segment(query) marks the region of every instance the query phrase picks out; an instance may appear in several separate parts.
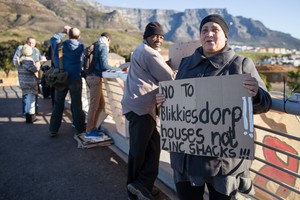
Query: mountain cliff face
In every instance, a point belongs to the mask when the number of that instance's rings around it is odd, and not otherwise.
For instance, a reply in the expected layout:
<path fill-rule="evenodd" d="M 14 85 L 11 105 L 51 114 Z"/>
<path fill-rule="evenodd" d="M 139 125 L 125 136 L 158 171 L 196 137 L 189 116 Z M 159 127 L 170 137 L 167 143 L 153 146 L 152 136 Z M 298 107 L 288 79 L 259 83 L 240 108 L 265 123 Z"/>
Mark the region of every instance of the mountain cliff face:
<path fill-rule="evenodd" d="M 224 17 L 224 18 L 230 27 L 229 36 L 229 40 L 231 44 L 255 46 L 258 47 L 283 47 L 295 49 L 299 49 L 300 41 L 299 39 L 293 37 L 289 34 L 271 30 L 264 26 L 260 21 L 242 17 L 243 16 L 234 16 L 228 13 L 226 9 L 187 9 L 183 12 L 171 10 L 157 10 L 139 9 L 117 8 L 104 6 L 98 9 L 104 12 L 109 12 L 116 11 L 120 13 L 129 23 L 135 25 L 141 32 L 149 21 L 157 20 L 163 25 L 166 32 L 166 40 L 177 42 L 182 41 L 199 40 L 199 26 L 203 18 L 209 14 L 218 14 Z"/>
<path fill-rule="evenodd" d="M 88 38 L 96 37 L 95 35 L 99 35 L 99 31 L 105 29 L 113 30 L 120 33 L 128 34 L 135 33 L 140 38 L 147 23 L 151 21 L 157 21 L 162 24 L 166 33 L 165 38 L 167 41 L 178 42 L 182 42 L 199 39 L 199 26 L 202 19 L 207 15 L 213 13 L 221 14 L 230 26 L 229 39 L 230 44 L 254 46 L 255 47 L 279 47 L 293 49 L 300 49 L 300 39 L 294 38 L 289 34 L 271 30 L 264 26 L 260 21 L 229 14 L 226 9 L 187 9 L 182 12 L 173 10 L 149 9 L 135 9 L 105 6 L 93 0 L 19 0 L 0 0 L 0 32 L 2 36 L 2 40 L 7 38 L 14 39 L 22 37 L 22 33 L 37 35 L 41 37 L 49 38 L 53 33 L 59 31 L 64 24 L 68 24 L 79 27 L 85 34 Z M 89 36 L 89 34 L 94 34 L 93 36 Z"/>

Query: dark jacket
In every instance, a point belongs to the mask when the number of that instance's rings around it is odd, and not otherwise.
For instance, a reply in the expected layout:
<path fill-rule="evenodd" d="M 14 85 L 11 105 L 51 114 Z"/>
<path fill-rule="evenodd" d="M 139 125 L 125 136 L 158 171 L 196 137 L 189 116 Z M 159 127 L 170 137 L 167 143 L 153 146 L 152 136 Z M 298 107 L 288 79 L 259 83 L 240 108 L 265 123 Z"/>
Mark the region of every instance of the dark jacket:
<path fill-rule="evenodd" d="M 68 72 L 68 80 L 70 81 L 77 80 L 81 80 L 81 74 L 82 56 L 84 48 L 84 46 L 82 43 L 75 39 L 69 39 L 62 42 L 63 60 L 63 70 L 64 72 Z M 58 48 L 58 44 L 62 41 L 62 38 L 66 35 L 63 33 L 58 33 L 53 36 L 50 40 L 54 61 L 54 66 L 55 68 L 59 68 Z"/>
<path fill-rule="evenodd" d="M 271 106 L 271 98 L 264 83 L 258 73 L 252 60 L 237 54 L 227 45 L 223 51 L 223 52 L 208 58 L 204 57 L 202 47 L 200 47 L 190 56 L 182 59 L 176 79 L 182 79 L 199 77 L 218 76 L 237 74 L 251 74 L 251 76 L 256 78 L 259 84 L 258 98 L 253 103 L 253 112 L 256 114 L 267 112 Z M 183 173 L 185 167 L 189 176 L 193 176 L 204 177 L 222 175 L 237 175 L 249 170 L 251 164 L 251 160 L 248 160 L 233 158 L 213 157 L 199 156 L 171 152 L 171 164 L 172 168 L 182 173 Z"/>

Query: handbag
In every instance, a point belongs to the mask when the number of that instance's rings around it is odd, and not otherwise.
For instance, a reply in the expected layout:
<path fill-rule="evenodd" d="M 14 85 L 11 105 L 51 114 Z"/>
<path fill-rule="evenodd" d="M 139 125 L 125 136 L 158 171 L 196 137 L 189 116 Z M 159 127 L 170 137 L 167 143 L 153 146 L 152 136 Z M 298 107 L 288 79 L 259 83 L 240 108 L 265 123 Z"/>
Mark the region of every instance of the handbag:
<path fill-rule="evenodd" d="M 63 72 L 63 68 L 62 55 L 63 57 L 62 48 L 62 43 L 59 43 L 58 47 L 59 65 L 59 71 L 58 71 L 53 67 L 44 73 L 46 83 L 51 87 L 55 87 L 56 88 L 66 86 L 68 81 L 68 72 Z"/>

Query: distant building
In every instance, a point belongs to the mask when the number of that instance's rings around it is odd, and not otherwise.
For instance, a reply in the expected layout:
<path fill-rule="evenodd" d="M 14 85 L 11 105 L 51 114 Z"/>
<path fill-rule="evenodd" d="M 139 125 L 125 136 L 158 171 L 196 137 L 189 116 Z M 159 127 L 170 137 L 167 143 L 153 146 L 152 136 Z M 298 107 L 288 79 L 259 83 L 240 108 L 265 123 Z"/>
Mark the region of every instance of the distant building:
<path fill-rule="evenodd" d="M 295 59 L 293 65 L 296 67 L 300 67 L 300 59 Z"/>
<path fill-rule="evenodd" d="M 259 48 L 257 52 L 262 53 L 267 53 L 267 49 L 265 48 Z"/>

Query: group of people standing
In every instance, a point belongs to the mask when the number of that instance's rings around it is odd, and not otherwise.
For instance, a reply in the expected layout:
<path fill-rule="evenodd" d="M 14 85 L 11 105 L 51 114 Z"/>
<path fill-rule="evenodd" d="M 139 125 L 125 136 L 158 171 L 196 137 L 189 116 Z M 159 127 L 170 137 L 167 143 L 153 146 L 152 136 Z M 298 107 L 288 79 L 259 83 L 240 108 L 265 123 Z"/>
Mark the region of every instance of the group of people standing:
<path fill-rule="evenodd" d="M 90 104 L 86 122 L 86 116 L 82 108 L 82 57 L 84 49 L 84 45 L 80 40 L 80 30 L 77 28 L 73 28 L 68 25 L 64 27 L 62 32 L 54 34 L 50 41 L 51 58 L 53 66 L 58 73 L 60 65 L 58 52 L 58 48 L 62 48 L 62 61 L 63 71 L 68 73 L 68 80 L 66 85 L 54 88 L 52 113 L 49 127 L 50 137 L 56 137 L 61 125 L 66 96 L 69 92 L 71 99 L 71 109 L 73 121 L 73 125 L 78 134 L 85 133 L 84 136 L 88 138 L 99 137 L 101 133 L 97 124 L 99 115 L 104 107 L 104 99 L 102 93 L 102 71 L 109 70 L 120 70 L 120 68 L 111 66 L 108 63 L 109 46 L 111 39 L 110 34 L 106 32 L 102 33 L 95 45 L 94 55 L 95 63 L 95 67 L 87 73 L 86 80 L 87 84 L 90 90 Z M 26 117 L 26 122 L 33 123 L 36 119 L 38 87 L 38 78 L 36 74 L 40 67 L 39 61 L 44 60 L 41 55 L 40 51 L 35 47 L 36 41 L 33 37 L 29 37 L 24 45 L 20 45 L 16 50 L 13 57 L 13 62 L 18 69 L 19 83 L 23 96 L 23 112 Z M 63 39 L 68 35 L 68 39 Z M 30 67 L 28 63 L 30 59 Z M 29 116 L 32 120 L 28 120 Z"/>
<path fill-rule="evenodd" d="M 250 74 L 251 78 L 245 78 L 242 84 L 252 98 L 254 115 L 266 112 L 270 109 L 272 100 L 264 83 L 258 73 L 252 59 L 236 54 L 229 45 L 229 28 L 224 18 L 220 15 L 212 14 L 205 17 L 201 22 L 199 29 L 201 46 L 191 55 L 182 59 L 177 73 L 171 68 L 159 53 L 160 46 L 164 38 L 164 32 L 161 25 L 155 21 L 150 23 L 145 27 L 144 40 L 137 47 L 132 55 L 122 103 L 123 113 L 129 122 L 129 135 L 130 145 L 128 159 L 128 171 L 127 186 L 129 199 L 141 199 L 146 200 L 155 199 L 153 188 L 158 172 L 160 149 L 160 136 L 156 126 L 156 118 L 159 108 L 166 99 L 164 95 L 158 93 L 158 85 L 160 81 L 174 80 L 215 76 L 224 76 L 238 74 Z M 180 200 L 195 200 L 204 199 L 205 187 L 209 190 L 209 200 L 222 200 L 239 199 L 238 193 L 254 193 L 250 173 L 251 160 L 235 158 L 216 157 L 193 155 L 184 153 L 170 152 L 170 163 L 173 170 L 173 176 L 177 194 Z"/>
<path fill-rule="evenodd" d="M 13 56 L 13 62 L 14 66 L 18 68 L 18 79 L 20 87 L 22 91 L 22 113 L 26 119 L 26 123 L 32 123 L 37 120 L 36 116 L 38 109 L 38 105 L 37 101 L 38 97 L 38 72 L 40 68 L 42 62 L 46 61 L 45 57 L 41 55 L 40 51 L 35 47 L 37 41 L 32 37 L 28 37 L 26 40 L 26 44 L 18 46 Z"/>
<path fill-rule="evenodd" d="M 127 183 L 128 199 L 140 199 L 145 200 L 156 199 L 153 191 L 154 183 L 158 174 L 160 151 L 160 136 L 156 122 L 159 109 L 165 100 L 165 96 L 158 93 L 158 84 L 162 81 L 201 77 L 218 76 L 224 76 L 236 74 L 251 74 L 251 77 L 244 80 L 243 85 L 248 91 L 253 100 L 253 114 L 265 113 L 271 108 L 271 98 L 251 59 L 236 54 L 229 45 L 228 40 L 229 28 L 224 18 L 219 15 L 212 14 L 205 17 L 199 27 L 201 45 L 192 55 L 182 59 L 178 71 L 172 69 L 159 52 L 165 34 L 161 25 L 157 22 L 149 22 L 145 28 L 142 42 L 136 48 L 131 57 L 122 103 L 123 114 L 129 122 L 129 146 Z M 58 57 L 57 48 L 65 35 L 69 35 L 69 39 L 62 42 L 63 56 L 63 70 L 69 74 L 67 86 L 55 89 L 55 100 L 49 128 L 51 138 L 57 136 L 61 123 L 65 98 L 70 91 L 73 123 L 78 133 L 84 133 L 86 137 L 97 137 L 100 132 L 96 126 L 97 118 L 104 106 L 102 91 L 102 71 L 110 69 L 117 70 L 121 69 L 109 66 L 107 58 L 111 36 L 107 33 L 102 33 L 97 43 L 94 56 L 97 61 L 93 72 L 87 75 L 86 80 L 90 90 L 90 105 L 87 118 L 87 125 L 85 129 L 85 115 L 82 110 L 81 93 L 82 87 L 81 74 L 81 59 L 84 47 L 80 40 L 80 29 L 65 26 L 63 32 L 54 35 L 50 40 L 53 55 L 54 67 L 58 69 Z M 251 165 L 251 161 L 243 159 L 189 155 L 190 154 L 170 152 L 171 164 L 174 174 L 174 181 L 179 199 L 184 200 L 203 199 L 205 187 L 209 188 L 209 200 L 229 200 L 234 198 L 238 192 L 247 193 L 252 193 L 253 189 L 249 169 Z M 27 94 L 22 88 L 23 95 Z"/>
<path fill-rule="evenodd" d="M 69 26 L 65 26 L 63 31 L 54 35 L 50 40 L 50 44 L 53 52 L 54 67 L 58 70 L 59 66 L 58 47 L 61 42 L 63 71 L 68 73 L 68 83 L 64 86 L 55 88 L 55 99 L 51 117 L 49 130 L 51 138 L 57 136 L 58 131 L 61 124 L 64 107 L 65 98 L 69 91 L 71 99 L 71 109 L 73 121 L 73 124 L 78 134 L 84 133 L 84 137 L 88 138 L 101 137 L 101 130 L 97 126 L 98 118 L 104 107 L 104 99 L 102 93 L 102 71 L 111 70 L 120 70 L 119 68 L 111 66 L 108 63 L 109 43 L 110 45 L 111 38 L 110 34 L 106 32 L 102 33 L 94 47 L 94 55 L 95 65 L 93 69 L 89 71 L 86 77 L 86 81 L 90 91 L 90 103 L 87 118 L 87 124 L 85 124 L 86 118 L 85 114 L 82 108 L 82 75 L 81 77 L 82 69 L 82 58 L 84 49 L 84 45 L 80 40 L 80 30 L 77 28 L 73 28 Z M 65 35 L 69 35 L 69 39 L 62 41 Z"/>

